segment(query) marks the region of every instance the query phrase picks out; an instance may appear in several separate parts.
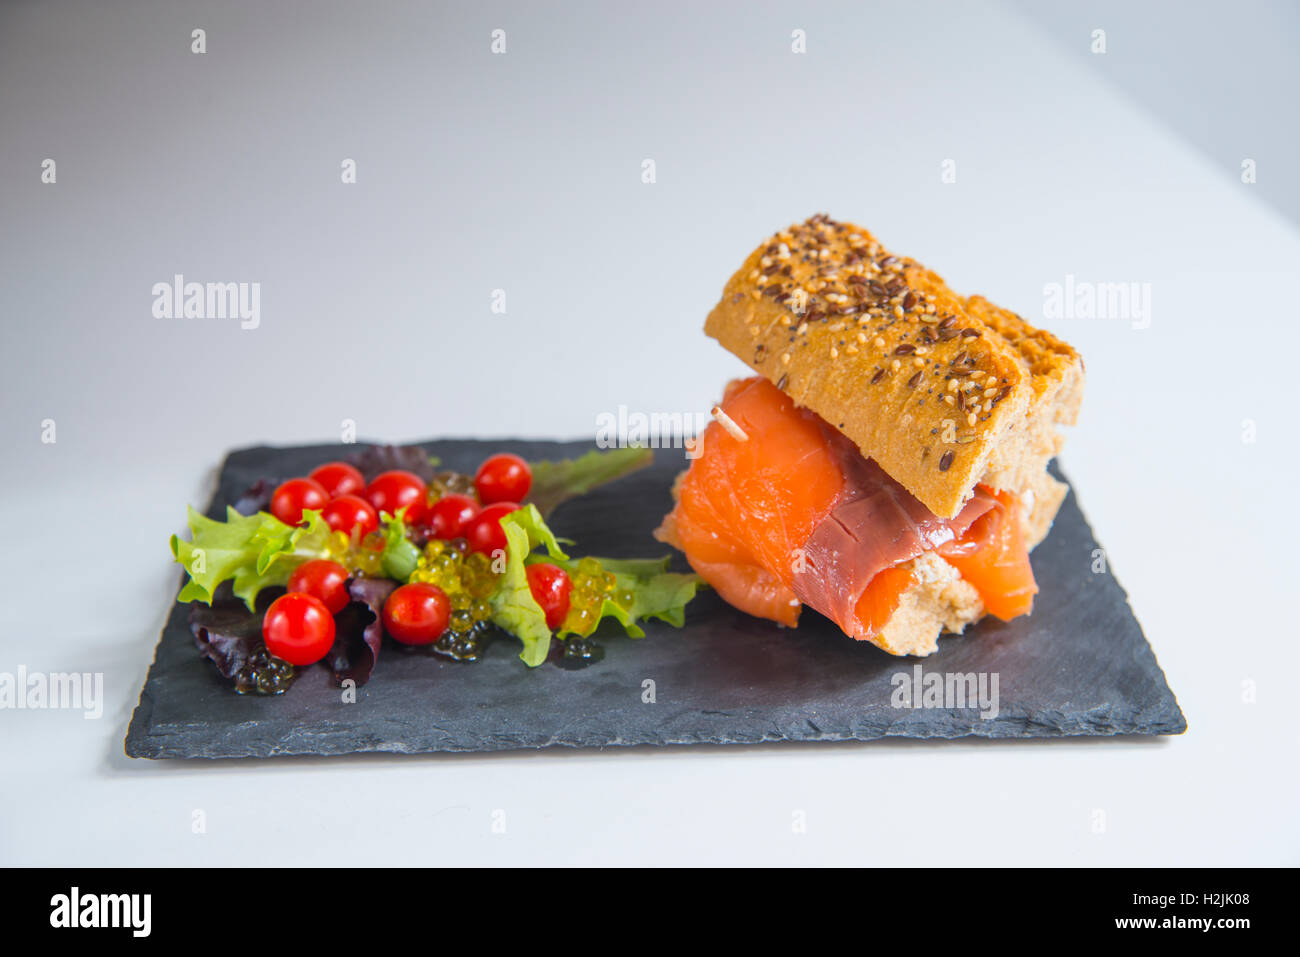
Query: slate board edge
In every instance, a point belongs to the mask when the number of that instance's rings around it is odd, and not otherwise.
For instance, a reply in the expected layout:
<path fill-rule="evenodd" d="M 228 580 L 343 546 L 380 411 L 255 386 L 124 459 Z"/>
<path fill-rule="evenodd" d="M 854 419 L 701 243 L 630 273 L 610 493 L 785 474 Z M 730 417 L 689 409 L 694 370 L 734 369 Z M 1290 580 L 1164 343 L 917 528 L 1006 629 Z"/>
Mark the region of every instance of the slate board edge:
<path fill-rule="evenodd" d="M 342 756 L 350 754 L 464 754 L 524 751 L 543 751 L 550 748 L 588 749 L 623 748 L 658 749 L 664 747 L 705 744 L 718 746 L 755 745 L 786 742 L 815 743 L 871 742 L 899 738 L 915 741 L 941 742 L 968 739 L 991 740 L 1019 740 L 1077 738 L 1145 739 L 1180 734 L 1185 724 L 1156 725 L 1160 729 L 1144 733 L 1118 732 L 1077 718 L 1060 728 L 1043 725 L 1029 728 L 1021 721 L 996 719 L 945 733 L 921 733 L 891 728 L 876 731 L 802 734 L 793 731 L 751 736 L 670 737 L 653 740 L 585 740 L 554 738 L 529 742 L 488 743 L 468 748 L 410 746 L 395 742 L 331 749 L 318 740 L 298 746 L 292 744 L 265 749 L 232 750 L 222 754 L 195 755 L 166 745 L 167 734 L 143 734 L 127 741 L 126 755 L 135 758 L 200 761 L 301 756 Z"/>
<path fill-rule="evenodd" d="M 1166 725 L 1161 725 L 1161 730 L 1152 732 L 1153 735 L 1179 735 L 1184 733 L 1188 727 L 1185 714 L 1167 677 L 1128 592 L 1111 565 L 1110 556 L 1096 535 L 1095 528 L 1075 491 L 1075 487 L 1060 467 L 1058 459 L 1054 458 L 1049 462 L 1049 472 L 1068 485 L 1067 500 L 1080 512 L 1086 526 L 1093 534 L 1094 543 L 1105 553 L 1107 573 L 1118 588 L 1144 640 L 1144 650 L 1163 683 L 1166 695 L 1165 710 L 1173 710 Z"/>

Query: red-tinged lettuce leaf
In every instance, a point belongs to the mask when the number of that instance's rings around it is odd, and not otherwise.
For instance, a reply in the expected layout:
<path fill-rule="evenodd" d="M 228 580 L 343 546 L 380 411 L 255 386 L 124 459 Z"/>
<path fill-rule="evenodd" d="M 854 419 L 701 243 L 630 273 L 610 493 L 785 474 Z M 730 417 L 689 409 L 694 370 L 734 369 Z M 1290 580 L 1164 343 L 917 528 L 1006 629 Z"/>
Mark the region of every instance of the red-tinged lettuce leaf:
<path fill-rule="evenodd" d="M 258 596 L 255 610 L 251 612 L 244 603 L 234 597 L 228 582 L 218 588 L 210 605 L 197 601 L 190 604 L 190 627 L 201 656 L 213 662 L 223 677 L 233 680 L 248 665 L 255 652 L 263 646 L 262 622 L 265 611 L 276 597 L 284 593 L 284 588 L 272 587 L 263 590 Z"/>
<path fill-rule="evenodd" d="M 349 580 L 347 587 L 352 600 L 335 618 L 336 634 L 334 646 L 325 659 L 339 684 L 350 678 L 359 686 L 368 682 L 378 657 L 383 638 L 382 611 L 384 603 L 397 586 L 397 582 L 387 579 L 357 577 Z"/>
<path fill-rule="evenodd" d="M 242 494 L 232 507 L 241 515 L 249 516 L 261 511 L 269 510 L 271 502 L 276 486 L 267 479 L 259 479 Z"/>
<path fill-rule="evenodd" d="M 426 483 L 433 479 L 436 471 L 434 462 L 422 447 L 414 445 L 401 446 L 389 445 L 369 447 L 354 457 L 354 463 L 368 484 L 381 473 L 392 470 L 405 470 L 413 473 Z"/>

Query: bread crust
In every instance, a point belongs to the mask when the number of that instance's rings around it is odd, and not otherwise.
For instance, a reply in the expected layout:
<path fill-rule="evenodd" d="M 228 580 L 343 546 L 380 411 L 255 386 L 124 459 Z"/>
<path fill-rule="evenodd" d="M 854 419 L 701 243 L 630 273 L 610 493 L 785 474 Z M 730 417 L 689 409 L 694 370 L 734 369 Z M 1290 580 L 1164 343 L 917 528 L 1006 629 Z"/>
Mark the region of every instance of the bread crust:
<path fill-rule="evenodd" d="M 755 370 L 838 429 L 936 515 L 952 518 L 986 475 L 1012 482 L 1027 478 L 1014 466 L 1027 456 L 1058 447 L 1054 431 L 1044 435 L 1041 423 L 1073 421 L 1082 387 L 1082 364 L 1071 347 L 979 297 L 958 297 L 939 276 L 913 260 L 891 254 L 866 229 L 819 215 L 782 231 L 754 250 L 728 283 L 704 330 Z"/>

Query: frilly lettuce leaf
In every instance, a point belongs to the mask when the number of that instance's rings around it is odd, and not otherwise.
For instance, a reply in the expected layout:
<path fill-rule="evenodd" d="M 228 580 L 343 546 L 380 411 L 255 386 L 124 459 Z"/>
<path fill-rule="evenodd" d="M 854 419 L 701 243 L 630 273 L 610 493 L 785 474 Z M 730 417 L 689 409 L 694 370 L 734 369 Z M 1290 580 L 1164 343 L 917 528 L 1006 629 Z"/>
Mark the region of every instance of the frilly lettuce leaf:
<path fill-rule="evenodd" d="M 331 531 L 317 510 L 304 510 L 305 526 L 289 526 L 263 511 L 246 517 L 228 507 L 226 522 L 212 520 L 189 507 L 188 514 L 191 542 L 172 535 L 170 544 L 174 559 L 186 569 L 189 579 L 177 597 L 180 602 L 199 601 L 210 605 L 217 587 L 225 581 L 232 581 L 234 595 L 242 600 L 250 610 L 254 610 L 258 592 L 265 587 L 286 584 L 294 569 L 307 560 L 331 556 L 328 548 Z"/>
<path fill-rule="evenodd" d="M 546 525 L 537 507 L 529 504 L 503 517 L 500 522 L 507 539 L 506 568 L 495 592 L 489 600 L 492 623 L 520 639 L 524 646 L 519 657 L 532 668 L 544 663 L 549 651 L 551 634 L 545 620 L 545 614 L 532 595 L 527 579 L 525 560 L 535 546 L 544 546 L 548 557 L 562 561 L 567 559 L 556 538 Z"/>
<path fill-rule="evenodd" d="M 408 539 L 404 519 L 406 511 L 406 506 L 399 509 L 396 517 L 384 512 L 381 519 L 385 541 L 385 546 L 382 560 L 384 573 L 399 582 L 406 583 L 415 569 L 421 550 Z"/>
<path fill-rule="evenodd" d="M 670 556 L 654 559 L 618 559 L 593 556 L 605 571 L 615 574 L 618 592 L 628 591 L 634 597 L 630 608 L 626 608 L 608 599 L 603 602 L 595 622 L 582 636 L 591 634 L 605 617 L 614 617 L 630 637 L 641 638 L 645 633 L 636 622 L 649 618 L 661 620 L 679 628 L 684 625 L 685 606 L 694 596 L 701 582 L 697 575 L 669 572 Z M 577 560 L 555 562 L 573 576 L 577 573 Z M 554 561 L 537 555 L 532 561 Z M 579 633 L 562 631 L 558 637 Z"/>
<path fill-rule="evenodd" d="M 492 619 L 497 626 L 519 637 L 524 647 L 519 657 L 532 668 L 546 661 L 552 636 L 543 611 L 531 594 L 526 573 L 527 564 L 550 562 L 563 568 L 572 576 L 576 574 L 578 562 L 564 553 L 557 538 L 546 525 L 536 507 L 529 505 L 505 516 L 500 522 L 508 542 L 505 572 L 491 601 Z M 646 634 L 637 622 L 650 618 L 662 620 L 679 628 L 684 622 L 685 605 L 694 597 L 700 581 L 697 575 L 668 572 L 669 557 L 656 559 L 597 559 L 605 570 L 616 576 L 618 590 L 632 593 L 631 607 L 625 608 L 610 600 L 604 601 L 592 626 L 583 636 L 591 634 L 604 618 L 611 617 L 619 622 L 630 637 L 639 638 Z M 561 631 L 556 637 L 577 633 Z"/>

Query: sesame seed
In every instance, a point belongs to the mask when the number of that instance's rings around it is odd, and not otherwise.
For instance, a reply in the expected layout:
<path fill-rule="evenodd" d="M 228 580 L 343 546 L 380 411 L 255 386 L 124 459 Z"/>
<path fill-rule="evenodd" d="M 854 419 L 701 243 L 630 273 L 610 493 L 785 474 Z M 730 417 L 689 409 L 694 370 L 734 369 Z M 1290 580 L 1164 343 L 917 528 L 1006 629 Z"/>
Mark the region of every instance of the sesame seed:
<path fill-rule="evenodd" d="M 846 348 L 846 352 L 852 355 L 856 355 L 859 351 L 855 345 L 849 344 Z"/>
<path fill-rule="evenodd" d="M 886 343 L 883 337 L 877 336 L 873 341 L 873 345 L 878 349 L 882 349 L 885 347 Z"/>
<path fill-rule="evenodd" d="M 838 358 L 839 353 L 836 347 L 832 346 L 830 350 L 830 355 L 833 360 Z"/>
<path fill-rule="evenodd" d="M 901 368 L 901 360 L 895 358 L 891 363 L 891 369 L 896 372 Z"/>
<path fill-rule="evenodd" d="M 946 403 L 950 405 L 954 405 L 955 401 L 954 397 L 950 394 L 946 394 L 942 397 Z"/>
<path fill-rule="evenodd" d="M 753 336 L 757 336 L 759 333 L 759 327 L 756 325 L 751 325 L 749 328 L 750 334 Z"/>
<path fill-rule="evenodd" d="M 967 417 L 967 421 L 968 425 L 973 426 L 976 424 L 977 417 L 975 412 L 970 412 Z"/>
<path fill-rule="evenodd" d="M 803 322 L 797 327 L 796 331 L 798 334 L 802 334 L 806 333 L 808 326 L 808 322 Z"/>
<path fill-rule="evenodd" d="M 923 368 L 926 364 L 926 360 L 919 356 L 915 356 L 913 361 L 916 366 Z"/>
<path fill-rule="evenodd" d="M 948 391 L 953 392 L 957 391 L 958 385 L 958 380 L 954 378 L 948 379 L 947 387 Z"/>

